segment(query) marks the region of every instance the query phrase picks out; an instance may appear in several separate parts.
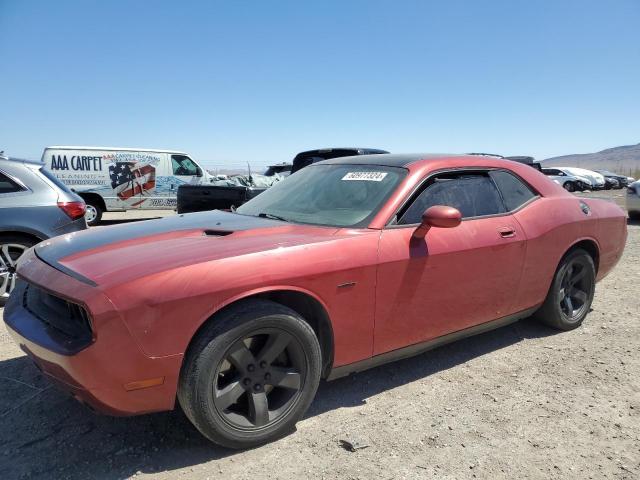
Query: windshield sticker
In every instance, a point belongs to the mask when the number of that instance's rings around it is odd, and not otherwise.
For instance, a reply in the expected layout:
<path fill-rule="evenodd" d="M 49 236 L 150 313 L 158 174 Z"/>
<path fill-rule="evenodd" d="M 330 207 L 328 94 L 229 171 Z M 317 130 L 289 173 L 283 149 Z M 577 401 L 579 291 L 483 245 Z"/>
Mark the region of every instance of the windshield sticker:
<path fill-rule="evenodd" d="M 370 171 L 368 172 L 350 172 L 345 175 L 341 180 L 346 181 L 368 181 L 379 182 L 383 180 L 387 176 L 387 172 L 382 172 Z"/>

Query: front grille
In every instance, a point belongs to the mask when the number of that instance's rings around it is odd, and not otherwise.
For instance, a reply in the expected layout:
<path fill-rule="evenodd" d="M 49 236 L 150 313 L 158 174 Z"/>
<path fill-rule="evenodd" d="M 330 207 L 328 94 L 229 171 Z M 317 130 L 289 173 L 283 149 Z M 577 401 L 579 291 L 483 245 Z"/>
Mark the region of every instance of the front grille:
<path fill-rule="evenodd" d="M 80 306 L 50 294 L 32 284 L 26 284 L 23 295 L 23 304 L 24 308 L 41 321 L 50 327 L 70 338 L 81 342 L 86 341 L 88 344 L 92 339 L 92 332 L 91 323 L 86 311 Z"/>

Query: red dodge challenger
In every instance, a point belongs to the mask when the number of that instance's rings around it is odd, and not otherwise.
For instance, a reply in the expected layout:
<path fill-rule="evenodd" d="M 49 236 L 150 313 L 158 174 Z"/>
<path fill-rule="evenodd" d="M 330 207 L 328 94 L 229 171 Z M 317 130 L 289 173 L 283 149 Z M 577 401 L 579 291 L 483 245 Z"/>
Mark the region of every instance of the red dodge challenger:
<path fill-rule="evenodd" d="M 210 440 L 229 447 L 242 448 L 264 443 L 291 431 L 312 401 L 321 378 L 332 379 L 427 350 L 459 338 L 486 331 L 531 316 L 563 331 L 579 327 L 590 309 L 596 282 L 606 276 L 620 259 L 626 240 L 626 214 L 608 201 L 577 198 L 530 166 L 486 155 L 373 155 L 341 158 L 314 164 L 286 179 L 231 213 L 216 210 L 69 234 L 41 243 L 23 255 L 18 268 L 19 279 L 3 317 L 16 342 L 49 378 L 98 411 L 122 416 L 173 409 L 177 400 L 196 427 Z"/>

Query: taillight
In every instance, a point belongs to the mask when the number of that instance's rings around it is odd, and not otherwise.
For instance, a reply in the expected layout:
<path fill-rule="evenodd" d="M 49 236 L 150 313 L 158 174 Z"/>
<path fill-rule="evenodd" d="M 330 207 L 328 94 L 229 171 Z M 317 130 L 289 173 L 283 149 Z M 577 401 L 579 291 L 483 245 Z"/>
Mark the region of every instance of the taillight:
<path fill-rule="evenodd" d="M 57 202 L 58 207 L 64 211 L 73 221 L 84 216 L 86 211 L 86 206 L 84 202 L 79 201 L 77 202 Z"/>

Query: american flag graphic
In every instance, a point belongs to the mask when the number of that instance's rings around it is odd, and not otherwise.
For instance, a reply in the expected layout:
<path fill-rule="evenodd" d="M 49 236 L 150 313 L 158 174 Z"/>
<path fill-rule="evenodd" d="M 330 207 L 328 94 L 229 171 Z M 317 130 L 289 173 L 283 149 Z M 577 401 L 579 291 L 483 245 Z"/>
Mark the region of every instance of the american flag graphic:
<path fill-rule="evenodd" d="M 109 173 L 112 188 L 116 191 L 117 196 L 122 200 L 126 200 L 136 195 L 144 195 L 149 193 L 155 186 L 155 169 L 152 165 L 146 164 L 136 166 L 136 162 L 117 162 L 109 166 Z"/>

